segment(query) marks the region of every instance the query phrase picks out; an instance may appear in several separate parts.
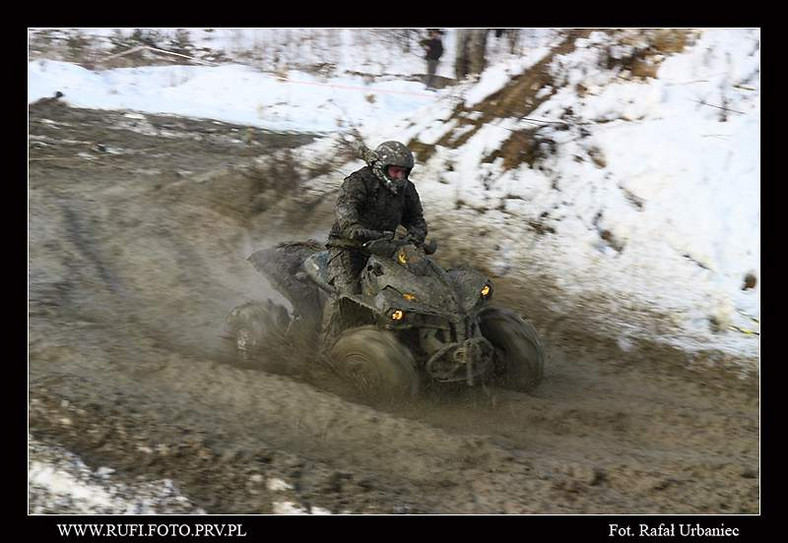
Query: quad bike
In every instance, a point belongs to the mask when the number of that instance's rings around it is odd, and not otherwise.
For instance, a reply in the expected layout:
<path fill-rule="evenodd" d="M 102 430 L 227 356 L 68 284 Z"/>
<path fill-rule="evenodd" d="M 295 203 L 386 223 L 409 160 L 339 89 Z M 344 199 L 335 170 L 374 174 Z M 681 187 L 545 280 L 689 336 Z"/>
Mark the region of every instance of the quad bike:
<path fill-rule="evenodd" d="M 361 274 L 361 294 L 338 293 L 328 282 L 328 251 L 314 241 L 281 244 L 252 254 L 248 259 L 292 305 L 292 313 L 271 301 L 247 303 L 232 310 L 227 320 L 228 336 L 234 343 L 240 359 L 249 365 L 264 356 L 273 342 L 289 337 L 303 348 L 322 350 L 330 365 L 362 391 L 382 397 L 402 397 L 416 394 L 420 384 L 461 383 L 473 386 L 485 383 L 521 391 L 531 391 L 542 381 L 544 354 L 536 329 L 512 310 L 491 306 L 493 283 L 480 272 L 466 267 L 445 270 L 429 256 L 435 252 L 436 244 L 418 244 L 389 235 L 362 245 L 370 256 Z M 330 339 L 322 332 L 324 311 L 330 301 L 338 308 L 342 332 Z"/>

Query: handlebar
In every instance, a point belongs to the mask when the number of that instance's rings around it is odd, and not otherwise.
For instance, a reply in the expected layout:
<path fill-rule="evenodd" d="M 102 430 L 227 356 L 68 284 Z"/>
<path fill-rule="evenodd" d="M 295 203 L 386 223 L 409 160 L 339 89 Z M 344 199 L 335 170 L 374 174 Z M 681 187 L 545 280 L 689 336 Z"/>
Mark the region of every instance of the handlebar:
<path fill-rule="evenodd" d="M 426 243 L 419 242 L 406 238 L 394 238 L 394 232 L 384 232 L 384 236 L 363 243 L 362 247 L 371 253 L 383 256 L 389 256 L 402 246 L 412 244 L 423 249 L 426 255 L 430 255 L 435 253 L 437 249 L 437 243 L 434 239 Z"/>

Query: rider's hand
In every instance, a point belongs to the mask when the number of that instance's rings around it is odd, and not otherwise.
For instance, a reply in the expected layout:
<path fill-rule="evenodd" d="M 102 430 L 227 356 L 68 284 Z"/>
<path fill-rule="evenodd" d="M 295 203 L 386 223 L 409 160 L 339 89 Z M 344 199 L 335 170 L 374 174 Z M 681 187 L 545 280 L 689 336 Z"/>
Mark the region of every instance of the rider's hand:
<path fill-rule="evenodd" d="M 376 239 L 383 237 L 383 232 L 376 230 L 361 228 L 356 228 L 351 234 L 351 239 L 364 242 Z"/>

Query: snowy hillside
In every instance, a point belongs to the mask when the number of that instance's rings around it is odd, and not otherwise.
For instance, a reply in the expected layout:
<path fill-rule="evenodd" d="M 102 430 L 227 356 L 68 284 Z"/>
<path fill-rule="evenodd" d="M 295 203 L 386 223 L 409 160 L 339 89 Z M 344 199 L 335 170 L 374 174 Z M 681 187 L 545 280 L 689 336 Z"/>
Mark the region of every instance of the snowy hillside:
<path fill-rule="evenodd" d="M 312 45 L 282 49 L 276 71 L 260 69 L 260 60 L 244 62 L 237 52 L 271 42 L 271 30 L 230 33 L 234 63 L 211 66 L 167 66 L 90 70 L 71 63 L 37 58 L 29 62 L 29 102 L 61 92 L 70 105 L 212 118 L 275 130 L 322 132 L 329 136 L 302 151 L 312 161 L 333 153 L 337 134 L 350 125 L 358 127 L 370 146 L 391 138 L 404 141 L 417 153 L 418 163 L 412 176 L 423 199 L 428 219 L 460 241 L 476 242 L 480 227 L 494 232 L 494 272 L 503 276 L 520 267 L 550 276 L 566 294 L 554 307 L 557 315 L 583 308 L 591 322 L 603 322 L 617 330 L 624 349 L 631 338 L 647 336 L 689 349 L 719 349 L 737 356 L 758 357 L 760 294 L 760 31 L 749 29 L 712 29 L 693 32 L 680 47 L 660 49 L 652 43 L 638 43 L 636 31 L 621 34 L 588 31 L 558 51 L 563 35 L 555 31 L 526 33 L 515 55 L 490 38 L 490 64 L 482 75 L 430 93 L 417 78 L 425 70 L 419 53 L 396 54 L 397 49 L 351 30 L 315 31 Z M 281 69 L 284 60 L 308 59 L 300 65 L 318 64 L 322 56 L 340 60 L 327 73 Z M 437 73 L 451 78 L 453 31 L 446 33 L 447 54 Z M 636 317 L 646 311 L 669 316 L 660 329 Z M 319 180 L 334 187 L 341 179 Z"/>
<path fill-rule="evenodd" d="M 418 184 L 431 202 L 449 204 L 446 211 L 495 226 L 507 240 L 500 252 L 500 270 L 536 266 L 555 278 L 569 295 L 558 313 L 584 306 L 584 294 L 601 293 L 598 320 L 619 325 L 624 344 L 628 335 L 650 334 L 691 349 L 712 347 L 757 356 L 758 332 L 760 279 L 760 169 L 759 32 L 736 30 L 707 30 L 680 53 L 664 58 L 653 78 L 637 78 L 622 69 L 600 69 L 611 49 L 601 32 L 577 41 L 574 51 L 554 57 L 547 66 L 555 87 L 536 92 L 553 94 L 525 118 L 499 117 L 475 129 L 474 135 L 458 148 L 439 145 L 417 178 L 440 180 L 433 184 Z M 446 123 L 435 123 L 435 117 L 403 122 L 398 133 L 426 144 L 444 140 L 463 118 L 484 107 L 482 86 L 493 69 L 465 93 L 466 110 Z M 670 331 L 643 330 L 629 317 L 650 305 L 667 314 L 674 325 Z M 495 152 L 521 141 L 537 155 L 512 166 Z"/>

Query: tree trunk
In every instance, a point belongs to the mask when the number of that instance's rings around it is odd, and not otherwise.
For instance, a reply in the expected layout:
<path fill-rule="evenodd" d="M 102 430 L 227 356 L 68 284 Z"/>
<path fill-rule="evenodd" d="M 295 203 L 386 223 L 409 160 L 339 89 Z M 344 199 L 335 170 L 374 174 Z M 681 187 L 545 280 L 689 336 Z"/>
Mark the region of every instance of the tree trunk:
<path fill-rule="evenodd" d="M 479 74 L 485 69 L 485 53 L 488 29 L 461 29 L 457 30 L 456 41 L 456 49 L 455 72 L 456 79 L 460 80 L 469 75 Z"/>

